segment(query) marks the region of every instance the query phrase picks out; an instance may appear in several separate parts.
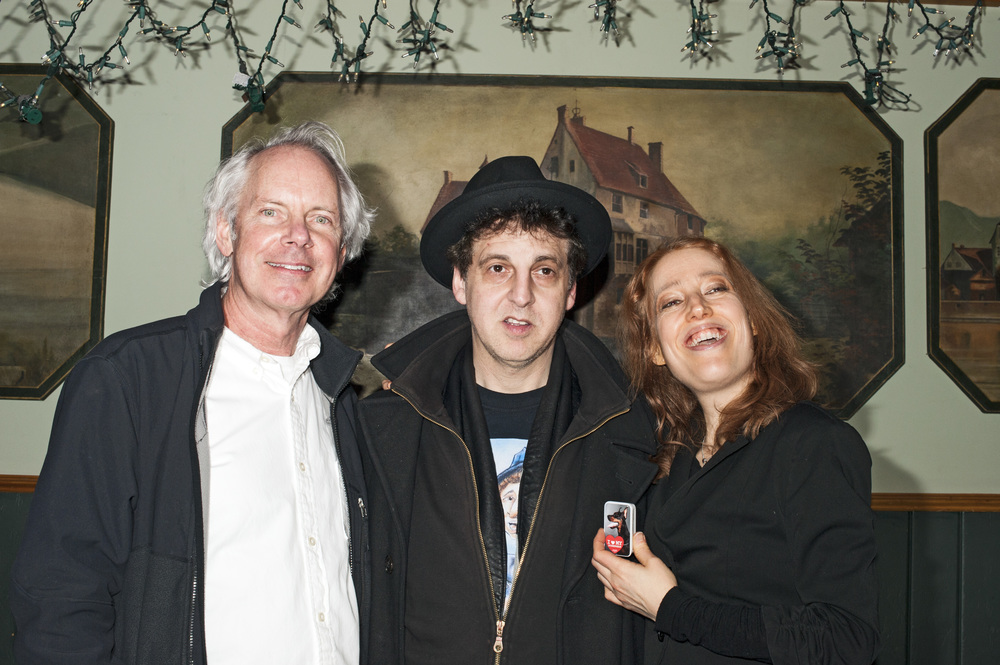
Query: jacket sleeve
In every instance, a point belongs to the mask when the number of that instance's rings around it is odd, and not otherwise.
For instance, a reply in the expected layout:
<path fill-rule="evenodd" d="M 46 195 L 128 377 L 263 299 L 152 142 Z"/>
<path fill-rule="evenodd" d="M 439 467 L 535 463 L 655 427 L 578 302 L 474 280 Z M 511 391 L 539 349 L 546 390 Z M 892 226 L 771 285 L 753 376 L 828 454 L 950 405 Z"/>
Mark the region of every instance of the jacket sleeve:
<path fill-rule="evenodd" d="M 655 621 L 655 628 L 660 638 L 664 633 L 679 641 L 684 641 L 699 645 L 714 652 L 727 656 L 771 662 L 768 650 L 765 628 L 760 607 L 741 604 L 714 602 L 686 592 L 679 585 L 670 590 L 661 602 Z"/>
<path fill-rule="evenodd" d="M 79 362 L 64 385 L 55 415 L 49 446 L 32 501 L 24 536 L 12 570 L 11 607 L 16 626 L 14 645 L 16 662 L 38 664 L 110 663 L 114 647 L 115 623 L 115 598 L 120 589 L 124 567 L 131 547 L 132 515 L 130 503 L 136 493 L 132 461 L 137 444 L 127 388 L 117 370 L 103 357 L 89 357 Z"/>
<path fill-rule="evenodd" d="M 770 656 L 775 665 L 818 664 L 870 665 L 878 652 L 877 584 L 874 567 L 875 553 L 874 518 L 871 508 L 870 454 L 859 434 L 848 425 L 825 414 L 823 419 L 806 424 L 793 419 L 783 432 L 773 462 L 775 489 L 794 569 L 788 572 L 793 576 L 802 605 L 762 607 Z"/>

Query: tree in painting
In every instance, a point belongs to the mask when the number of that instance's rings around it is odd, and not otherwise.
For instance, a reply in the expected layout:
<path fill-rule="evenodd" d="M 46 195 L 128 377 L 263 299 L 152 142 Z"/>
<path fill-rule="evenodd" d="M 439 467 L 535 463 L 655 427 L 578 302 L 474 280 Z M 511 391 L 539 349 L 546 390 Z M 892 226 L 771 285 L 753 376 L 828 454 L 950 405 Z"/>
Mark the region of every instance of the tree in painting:
<path fill-rule="evenodd" d="M 892 310 L 892 291 L 875 285 L 892 283 L 891 204 L 891 154 L 885 151 L 880 153 L 875 166 L 845 166 L 841 168 L 850 196 L 843 199 L 838 210 L 805 227 L 775 238 L 753 239 L 735 231 L 730 222 L 713 222 L 709 227 L 718 226 L 718 231 L 711 233 L 731 245 L 800 323 L 807 355 L 821 367 L 820 401 L 832 402 L 835 395 L 850 397 L 850 387 L 863 385 L 892 357 L 892 318 L 885 315 Z M 864 372 L 862 377 L 851 373 Z"/>

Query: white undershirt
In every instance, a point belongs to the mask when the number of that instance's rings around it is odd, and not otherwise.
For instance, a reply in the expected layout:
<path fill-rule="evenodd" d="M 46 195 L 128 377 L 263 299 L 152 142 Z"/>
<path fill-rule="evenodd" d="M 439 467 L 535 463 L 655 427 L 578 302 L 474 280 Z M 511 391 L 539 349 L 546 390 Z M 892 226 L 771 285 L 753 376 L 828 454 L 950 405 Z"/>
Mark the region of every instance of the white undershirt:
<path fill-rule="evenodd" d="M 272 356 L 259 351 L 227 328 L 221 337 L 206 396 L 210 465 L 210 491 L 206 553 L 205 621 L 208 662 L 214 665 L 235 664 L 315 663 L 353 665 L 359 663 L 359 627 L 355 589 L 351 579 L 346 496 L 330 423 L 330 402 L 318 387 L 308 364 L 320 352 L 319 334 L 307 324 L 291 357 Z"/>

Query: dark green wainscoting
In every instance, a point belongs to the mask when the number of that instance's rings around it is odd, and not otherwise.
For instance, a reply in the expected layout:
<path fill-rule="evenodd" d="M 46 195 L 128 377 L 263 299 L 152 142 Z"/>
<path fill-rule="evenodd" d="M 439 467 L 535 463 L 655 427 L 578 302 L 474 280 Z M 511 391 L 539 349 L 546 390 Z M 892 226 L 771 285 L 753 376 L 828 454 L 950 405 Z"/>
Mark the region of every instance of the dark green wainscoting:
<path fill-rule="evenodd" d="M 997 665 L 1000 659 L 1000 495 L 875 495 L 876 520 L 882 649 L 876 665 Z M 9 573 L 27 515 L 34 478 L 0 475 L 0 631 L 0 665 L 12 665 L 12 637 L 14 628 L 8 605 Z"/>
<path fill-rule="evenodd" d="M 31 494 L 27 492 L 13 492 L 5 491 L 0 493 L 0 665 L 13 665 L 12 644 L 14 623 L 9 610 L 10 571 L 16 551 L 19 546 L 30 503 Z"/>
<path fill-rule="evenodd" d="M 1000 662 L 1000 513 L 988 512 L 878 512 L 876 526 L 882 643 L 878 665 L 992 665 Z"/>

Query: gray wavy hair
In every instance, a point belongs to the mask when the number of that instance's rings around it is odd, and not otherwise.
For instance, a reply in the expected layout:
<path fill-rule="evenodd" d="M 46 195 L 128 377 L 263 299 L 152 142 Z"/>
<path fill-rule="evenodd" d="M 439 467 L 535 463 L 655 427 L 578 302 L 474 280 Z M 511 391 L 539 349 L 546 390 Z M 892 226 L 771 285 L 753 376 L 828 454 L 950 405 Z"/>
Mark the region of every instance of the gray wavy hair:
<path fill-rule="evenodd" d="M 254 138 L 241 147 L 235 154 L 221 163 L 211 181 L 207 185 L 203 200 L 206 222 L 203 247 L 212 274 L 206 285 L 218 282 L 228 283 L 231 275 L 232 260 L 221 253 L 216 244 L 216 221 L 221 214 L 228 221 L 230 237 L 235 243 L 236 235 L 235 223 L 241 200 L 251 174 L 250 164 L 253 158 L 266 150 L 282 146 L 301 147 L 312 151 L 328 163 L 331 173 L 338 183 L 342 244 L 346 249 L 346 261 L 356 259 L 361 253 L 375 216 L 375 210 L 368 206 L 351 176 L 345 160 L 343 143 L 337 133 L 325 123 L 309 121 L 298 125 L 280 129 L 269 139 Z M 337 285 L 335 281 L 328 296 L 336 295 Z"/>

